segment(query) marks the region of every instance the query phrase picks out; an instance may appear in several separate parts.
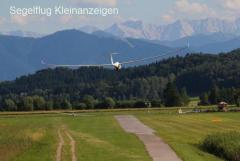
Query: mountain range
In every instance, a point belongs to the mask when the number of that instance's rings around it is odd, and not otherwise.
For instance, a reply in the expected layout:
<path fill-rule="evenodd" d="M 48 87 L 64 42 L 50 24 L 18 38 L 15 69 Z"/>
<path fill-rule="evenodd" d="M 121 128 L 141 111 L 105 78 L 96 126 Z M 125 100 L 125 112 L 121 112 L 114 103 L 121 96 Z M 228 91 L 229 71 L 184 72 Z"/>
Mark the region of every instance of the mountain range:
<path fill-rule="evenodd" d="M 228 20 L 212 18 L 206 18 L 208 19 L 192 20 L 179 20 L 167 25 L 160 25 L 146 24 L 139 20 L 130 20 L 123 22 L 114 24 L 108 27 L 103 29 L 99 29 L 99 28 L 95 26 L 91 26 L 87 25 L 75 29 L 88 33 L 92 33 L 100 30 L 110 34 L 117 37 L 126 38 L 144 39 L 149 40 L 169 41 L 173 41 L 187 37 L 198 35 L 211 35 L 217 33 L 231 34 L 236 36 L 240 35 L 240 18 L 232 21 Z M 34 37 L 36 38 L 44 36 L 45 34 L 36 33 L 36 32 L 16 30 L 17 31 L 2 32 L 1 34 L 14 36 L 27 37 Z"/>
<path fill-rule="evenodd" d="M 190 20 L 179 20 L 169 24 L 165 25 L 160 25 L 146 24 L 139 20 L 130 20 L 123 22 L 114 24 L 108 27 L 103 29 L 97 28 L 99 27 L 87 25 L 75 29 L 91 34 L 100 31 L 116 37 L 123 38 L 129 38 L 150 40 L 159 41 L 174 41 L 193 36 L 204 35 L 209 36 L 210 39 L 212 39 L 211 35 L 215 36 L 219 33 L 229 36 L 225 37 L 221 37 L 225 39 L 214 39 L 219 40 L 226 41 L 230 35 L 235 37 L 240 36 L 240 18 L 233 20 L 229 20 L 213 18 L 206 18 L 208 19 Z M 15 30 L 17 31 L 2 32 L 1 34 L 5 35 L 25 37 L 32 37 L 37 38 L 45 36 L 46 34 L 35 33 L 37 32 Z"/>
<path fill-rule="evenodd" d="M 231 21 L 219 19 L 207 18 L 209 19 L 191 20 L 179 20 L 173 23 L 166 25 L 155 25 L 145 24 L 141 21 L 137 20 L 132 20 L 121 23 L 118 23 L 114 24 L 108 28 L 104 29 L 105 32 L 109 33 L 118 37 L 128 37 L 140 39 L 154 40 L 167 41 L 171 41 L 183 38 L 188 36 L 192 36 L 202 34 L 207 35 L 217 33 L 224 33 L 238 35 L 240 34 L 240 19 L 236 19 L 235 21 Z"/>
<path fill-rule="evenodd" d="M 21 37 L 0 35 L 0 74 L 0 80 L 10 80 L 22 75 L 31 73 L 46 67 L 40 63 L 42 59 L 48 63 L 63 64 L 87 64 L 106 63 L 110 63 L 110 59 L 109 54 L 113 52 L 123 53 L 115 56 L 115 60 L 120 61 L 125 61 L 133 59 L 142 58 L 149 56 L 154 56 L 175 50 L 175 49 L 155 43 L 137 39 L 123 39 L 112 37 L 105 37 L 93 34 L 89 34 L 76 30 L 65 30 L 44 37 L 38 38 Z M 182 53 L 173 53 L 177 55 Z"/>
<path fill-rule="evenodd" d="M 191 20 L 179 20 L 171 24 L 165 25 L 157 25 L 145 24 L 141 21 L 137 20 L 131 20 L 120 23 L 113 24 L 113 25 L 105 29 L 101 30 L 95 27 L 86 26 L 78 29 L 85 32 L 99 35 L 109 37 L 115 37 L 123 39 L 128 38 L 142 39 L 157 43 L 163 45 L 171 47 L 180 47 L 185 46 L 189 43 L 192 51 L 199 52 L 211 53 L 215 54 L 221 52 L 228 52 L 237 48 L 240 48 L 240 18 L 233 21 L 220 19 L 208 18 L 209 19 Z"/>
<path fill-rule="evenodd" d="M 202 20 L 183 20 L 167 25 L 155 26 L 157 25 L 147 25 L 140 21 L 128 21 L 113 25 L 108 28 L 101 30 L 96 27 L 90 26 L 85 26 L 77 29 L 60 31 L 49 35 L 44 35 L 31 32 L 16 31 L 0 34 L 0 80 L 10 80 L 22 75 L 32 73 L 38 70 L 47 67 L 40 64 L 43 59 L 48 63 L 65 64 L 86 64 L 109 63 L 109 53 L 114 52 L 118 52 L 122 54 L 116 56 L 115 60 L 122 61 L 148 57 L 172 51 L 176 51 L 176 48 L 185 46 L 190 42 L 190 49 L 183 53 L 173 53 L 178 56 L 187 52 L 192 52 L 217 53 L 230 51 L 240 47 L 240 19 L 234 21 L 230 21 L 215 19 L 204 19 Z"/>

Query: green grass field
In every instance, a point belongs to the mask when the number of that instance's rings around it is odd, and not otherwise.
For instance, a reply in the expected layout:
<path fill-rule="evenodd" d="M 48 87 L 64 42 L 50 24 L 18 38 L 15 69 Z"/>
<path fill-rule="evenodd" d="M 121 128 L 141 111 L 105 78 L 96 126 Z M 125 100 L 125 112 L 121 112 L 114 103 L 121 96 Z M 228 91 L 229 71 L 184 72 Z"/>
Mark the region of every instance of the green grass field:
<path fill-rule="evenodd" d="M 162 137 L 177 153 L 184 161 L 217 161 L 222 160 L 212 155 L 202 151 L 199 146 L 201 142 L 208 134 L 225 132 L 230 131 L 236 131 L 240 132 L 240 113 L 213 113 L 209 114 L 191 114 L 181 115 L 171 114 L 173 115 L 165 114 L 153 114 L 150 116 L 140 115 L 138 116 L 143 122 L 151 127 L 156 130 L 158 135 Z"/>
<path fill-rule="evenodd" d="M 65 143 L 63 147 L 62 160 L 67 161 L 71 160 L 71 152 L 69 140 L 63 131 L 68 131 L 72 136 L 76 142 L 76 155 L 78 160 L 89 161 L 149 161 L 151 160 L 144 148 L 144 146 L 135 135 L 125 133 L 120 127 L 113 116 L 119 114 L 132 114 L 138 117 L 142 122 L 156 130 L 157 134 L 163 138 L 176 152 L 184 161 L 220 161 L 221 159 L 202 151 L 199 147 L 199 143 L 203 140 L 206 135 L 217 132 L 234 131 L 240 131 L 240 113 L 218 113 L 196 114 L 190 114 L 180 115 L 176 114 L 176 110 L 154 110 L 149 112 L 145 111 L 132 111 L 110 112 L 100 112 L 80 113 L 75 117 L 63 114 L 42 114 L 6 115 L 0 114 L 0 161 L 54 161 L 59 141 L 58 134 L 58 129 L 62 130 Z"/>

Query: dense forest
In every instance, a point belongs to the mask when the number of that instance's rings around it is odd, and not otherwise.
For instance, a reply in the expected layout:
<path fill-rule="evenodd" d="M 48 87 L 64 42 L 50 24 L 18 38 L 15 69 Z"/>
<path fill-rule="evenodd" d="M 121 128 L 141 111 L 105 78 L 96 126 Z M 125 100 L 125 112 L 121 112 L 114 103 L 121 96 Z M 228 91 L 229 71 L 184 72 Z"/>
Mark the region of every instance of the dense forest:
<path fill-rule="evenodd" d="M 235 50 L 229 53 L 224 53 L 216 55 L 198 53 L 192 54 L 188 54 L 183 57 L 178 56 L 162 60 L 158 62 L 137 67 L 126 68 L 119 71 L 115 71 L 111 69 L 99 68 L 89 68 L 69 69 L 65 68 L 47 69 L 42 70 L 30 75 L 18 78 L 14 81 L 4 82 L 0 82 L 0 106 L 1 110 L 46 110 L 66 108 L 86 109 L 93 108 L 113 108 L 142 107 L 147 107 L 151 106 L 155 107 L 164 106 L 182 106 L 188 104 L 188 95 L 193 96 L 201 96 L 202 104 L 214 104 L 217 101 L 226 100 L 230 93 L 232 97 L 230 103 L 235 103 L 239 100 L 240 78 L 240 50 Z M 217 90 L 215 101 L 208 100 L 214 97 L 211 95 L 213 89 Z M 228 94 L 219 96 L 227 90 Z"/>

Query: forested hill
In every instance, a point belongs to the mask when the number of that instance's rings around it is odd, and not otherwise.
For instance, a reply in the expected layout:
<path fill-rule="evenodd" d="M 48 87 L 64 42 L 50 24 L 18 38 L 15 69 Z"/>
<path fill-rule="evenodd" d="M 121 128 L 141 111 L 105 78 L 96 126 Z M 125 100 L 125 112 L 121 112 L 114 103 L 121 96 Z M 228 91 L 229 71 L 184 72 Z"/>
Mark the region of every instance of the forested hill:
<path fill-rule="evenodd" d="M 114 37 L 106 37 L 98 35 L 84 33 L 77 30 L 63 30 L 44 37 L 38 38 L 8 36 L 0 35 L 0 80 L 12 80 L 19 76 L 34 72 L 44 68 L 41 64 L 41 60 L 45 60 L 55 64 L 61 64 L 65 63 L 70 64 L 96 64 L 110 62 L 109 53 L 115 52 L 123 54 L 116 56 L 117 60 L 122 61 L 129 60 L 135 58 L 143 58 L 149 56 L 153 56 L 162 53 L 167 53 L 176 50 L 156 43 L 148 42 L 144 40 L 130 39 L 122 39 Z"/>
<path fill-rule="evenodd" d="M 185 86 L 189 95 L 199 95 L 204 92 L 210 90 L 215 85 L 221 88 L 225 87 L 229 88 L 233 87 L 238 88 L 240 87 L 240 50 L 236 50 L 229 53 L 216 55 L 200 54 L 189 54 L 184 57 L 176 57 L 167 59 L 148 65 L 123 69 L 118 72 L 110 69 L 96 68 L 90 68 L 70 69 L 62 68 L 41 70 L 32 75 L 24 76 L 10 82 L 2 82 L 0 85 L 0 95 L 3 97 L 10 94 L 13 95 L 40 95 L 45 97 L 46 99 L 56 97 L 66 96 L 70 99 L 81 99 L 86 95 L 91 95 L 98 100 L 107 97 L 111 97 L 118 100 L 135 99 L 133 98 L 151 100 L 161 99 L 167 83 L 174 80 L 179 90 Z"/>

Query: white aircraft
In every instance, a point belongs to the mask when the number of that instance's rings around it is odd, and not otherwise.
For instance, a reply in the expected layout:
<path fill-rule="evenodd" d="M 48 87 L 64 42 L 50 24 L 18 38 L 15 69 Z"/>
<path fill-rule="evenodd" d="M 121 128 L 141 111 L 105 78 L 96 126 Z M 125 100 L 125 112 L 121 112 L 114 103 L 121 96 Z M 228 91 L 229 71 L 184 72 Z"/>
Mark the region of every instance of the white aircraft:
<path fill-rule="evenodd" d="M 184 50 L 187 48 L 189 48 L 189 44 L 188 47 L 181 48 L 173 52 L 169 52 L 164 54 L 154 56 L 140 59 L 133 60 L 122 62 L 117 62 L 119 61 L 114 62 L 113 57 L 113 55 L 116 55 L 120 53 L 114 53 L 110 54 L 110 58 L 111 64 L 91 64 L 81 65 L 83 64 L 75 65 L 67 65 L 61 64 L 63 65 L 59 64 L 60 65 L 56 64 L 49 64 L 45 63 L 42 59 L 41 63 L 44 65 L 46 65 L 52 67 L 98 67 L 113 66 L 116 71 L 119 71 L 122 67 L 122 65 L 127 64 L 135 63 L 137 62 L 144 61 L 152 59 L 155 59 L 166 56 L 169 56 L 176 53 L 177 52 Z"/>

